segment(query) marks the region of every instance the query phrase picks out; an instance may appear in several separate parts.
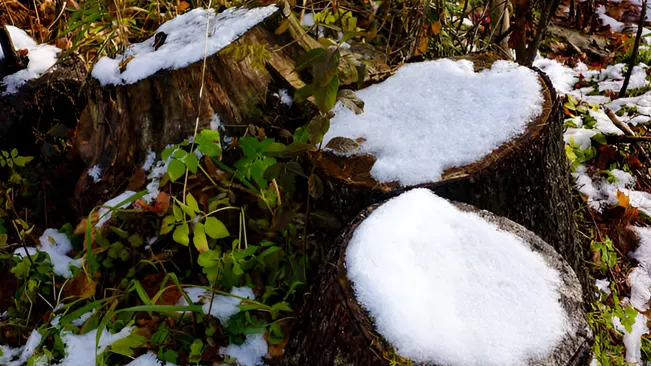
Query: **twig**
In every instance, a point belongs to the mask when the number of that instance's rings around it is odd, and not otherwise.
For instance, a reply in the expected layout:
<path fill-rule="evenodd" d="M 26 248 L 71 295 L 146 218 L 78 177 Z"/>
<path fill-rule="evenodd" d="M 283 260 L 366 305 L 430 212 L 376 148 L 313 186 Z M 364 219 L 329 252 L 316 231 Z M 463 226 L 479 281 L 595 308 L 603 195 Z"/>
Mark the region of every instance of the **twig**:
<path fill-rule="evenodd" d="M 612 122 L 620 129 L 627 135 L 630 137 L 636 137 L 634 133 L 627 124 L 621 122 L 610 108 L 605 107 L 606 113 Z M 647 161 L 651 161 L 651 159 L 639 142 L 632 142 L 645 157 Z"/>
<path fill-rule="evenodd" d="M 619 98 L 624 97 L 627 90 L 634 66 L 637 56 L 641 38 L 642 36 L 642 29 L 644 25 L 646 18 L 647 4 L 647 0 L 644 0 L 642 6 L 641 13 L 633 49 L 624 81 L 621 89 L 619 93 Z"/>

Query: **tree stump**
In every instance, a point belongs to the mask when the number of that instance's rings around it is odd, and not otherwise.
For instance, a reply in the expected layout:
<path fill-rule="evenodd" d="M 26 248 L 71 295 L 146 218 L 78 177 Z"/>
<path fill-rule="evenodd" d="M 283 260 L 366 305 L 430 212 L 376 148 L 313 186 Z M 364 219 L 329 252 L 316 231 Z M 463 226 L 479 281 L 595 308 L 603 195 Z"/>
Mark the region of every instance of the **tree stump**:
<path fill-rule="evenodd" d="M 357 228 L 385 201 L 374 205 L 361 212 L 347 229 L 343 232 L 329 252 L 326 265 L 322 267 L 295 326 L 295 332 L 285 350 L 283 365 L 394 365 L 413 364 L 396 353 L 391 344 L 378 333 L 374 320 L 367 311 L 356 299 L 355 284 L 348 279 L 346 261 L 346 250 Z M 566 311 L 568 326 L 561 341 L 543 359 L 531 360 L 526 364 L 540 366 L 578 366 L 587 364 L 591 351 L 592 333 L 586 322 L 582 299 L 582 291 L 573 270 L 554 249 L 529 230 L 507 219 L 462 203 L 452 203 L 461 211 L 473 213 L 502 231 L 514 234 L 530 249 L 540 254 L 548 266 L 558 271 L 560 280 L 558 289 L 560 306 Z M 448 297 L 442 292 L 440 301 L 445 302 Z M 400 296 L 400 292 L 409 290 L 395 289 L 396 296 Z M 491 343 L 493 339 L 480 339 L 481 342 Z M 383 270 L 391 272 L 390 267 Z M 503 309 L 507 314 L 510 309 Z"/>
<path fill-rule="evenodd" d="M 103 169 L 114 171 L 128 170 L 144 159 L 149 148 L 156 152 L 162 151 L 166 145 L 179 142 L 193 135 L 197 118 L 199 129 L 208 128 L 215 114 L 225 126 L 256 122 L 255 105 L 264 102 L 270 86 L 298 88 L 304 85 L 294 70 L 294 60 L 301 48 L 297 43 L 290 43 L 289 35 L 274 35 L 282 19 L 282 14 L 278 8 L 273 14 L 248 30 L 228 46 L 207 57 L 205 61 L 205 74 L 203 74 L 204 60 L 199 60 L 186 67 L 174 69 L 163 69 L 144 79 L 124 85 L 102 85 L 95 79 L 90 80 L 87 95 L 88 103 L 79 122 L 76 146 L 81 156 L 89 167 L 97 164 Z M 152 43 L 154 48 L 165 47 L 165 37 L 156 36 L 136 46 L 145 47 Z M 187 41 L 204 45 L 204 35 Z M 122 68 L 128 70 L 128 59 L 123 61 Z M 254 51 L 246 53 L 247 46 Z M 199 95 L 203 85 L 203 94 Z"/>
<path fill-rule="evenodd" d="M 563 123 L 562 106 L 550 80 L 541 70 L 533 69 L 539 73 L 544 96 L 543 113 L 527 125 L 523 132 L 479 160 L 465 166 L 446 169 L 438 181 L 402 187 L 398 182 L 381 183 L 372 177 L 370 172 L 377 159 L 370 154 L 343 155 L 326 152 L 315 158 L 316 165 L 328 181 L 330 189 L 327 195 L 333 198 L 330 203 L 346 217 L 352 217 L 365 207 L 394 196 L 415 187 L 427 187 L 442 197 L 471 205 L 510 219 L 531 230 L 556 249 L 574 268 L 586 291 L 590 285 L 583 266 L 585 255 L 578 238 L 571 202 L 569 166 L 565 155 L 562 135 Z M 495 60 L 495 56 L 487 55 L 471 56 L 477 70 L 485 68 Z"/>

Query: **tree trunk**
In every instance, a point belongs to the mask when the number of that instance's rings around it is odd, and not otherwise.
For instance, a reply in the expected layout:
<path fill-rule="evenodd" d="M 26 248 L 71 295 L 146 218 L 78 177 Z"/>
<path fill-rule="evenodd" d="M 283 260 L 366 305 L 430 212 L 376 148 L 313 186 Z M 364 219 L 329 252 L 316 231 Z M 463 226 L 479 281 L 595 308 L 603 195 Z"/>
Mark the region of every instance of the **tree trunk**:
<path fill-rule="evenodd" d="M 298 42 L 293 42 L 287 33 L 274 35 L 283 15 L 279 11 L 245 33 L 228 47 L 249 46 L 264 47 L 270 56 L 261 64 L 249 56 L 237 61 L 233 54 L 224 49 L 207 58 L 203 89 L 203 95 L 199 98 L 199 91 L 202 85 L 203 60 L 199 61 L 181 69 L 162 70 L 143 80 L 127 85 L 107 85 L 103 87 L 93 78 L 88 86 L 88 104 L 81 116 L 78 127 L 76 147 L 80 155 L 89 167 L 98 165 L 107 172 L 129 171 L 144 159 L 149 148 L 159 153 L 166 145 L 176 143 L 193 135 L 197 118 L 199 129 L 208 128 L 212 117 L 216 114 L 225 126 L 260 122 L 259 106 L 265 103 L 270 88 L 299 88 L 305 85 L 295 71 L 295 60 L 300 49 Z M 78 185 L 77 195 L 82 196 L 87 187 L 87 177 L 83 176 Z"/>
<path fill-rule="evenodd" d="M 476 206 L 512 220 L 531 230 L 556 249 L 573 266 L 586 291 L 590 286 L 584 266 L 585 252 L 579 241 L 571 202 L 569 166 L 565 154 L 562 136 L 563 120 L 561 103 L 548 77 L 539 70 L 545 98 L 542 115 L 528 125 L 525 132 L 478 161 L 463 167 L 449 169 L 445 171 L 440 181 L 418 185 L 430 189 L 442 197 Z M 328 179 L 332 188 L 328 195 L 336 210 L 351 218 L 365 207 L 403 192 L 414 187 L 402 187 L 395 183 L 386 184 L 375 181 L 369 173 L 376 159 L 369 155 L 359 155 L 348 157 L 325 153 L 315 161 L 319 169 Z"/>
<path fill-rule="evenodd" d="M 286 356 L 281 364 L 288 365 L 330 366 L 335 365 L 389 365 L 397 359 L 395 352 L 388 343 L 376 332 L 373 321 L 368 314 L 357 302 L 346 272 L 345 259 L 346 248 L 355 230 L 368 215 L 381 204 L 376 204 L 360 213 L 349 228 L 340 236 L 330 251 L 325 265 L 319 274 L 295 326 L 295 331 L 285 351 Z M 582 290 L 572 269 L 551 247 L 532 232 L 509 220 L 464 204 L 455 204 L 462 210 L 476 213 L 502 230 L 510 232 L 518 236 L 533 250 L 541 254 L 549 266 L 560 272 L 561 283 L 559 290 L 561 303 L 568 316 L 568 328 L 561 342 L 552 350 L 547 358 L 528 364 L 539 366 L 581 366 L 587 364 L 591 351 L 592 334 L 586 322 L 582 299 Z"/>
<path fill-rule="evenodd" d="M 509 46 L 509 38 L 507 34 L 510 27 L 510 23 L 509 0 L 492 0 L 491 9 L 491 27 L 492 37 L 491 41 L 495 43 L 499 51 L 498 53 L 508 58 L 512 58 Z"/>

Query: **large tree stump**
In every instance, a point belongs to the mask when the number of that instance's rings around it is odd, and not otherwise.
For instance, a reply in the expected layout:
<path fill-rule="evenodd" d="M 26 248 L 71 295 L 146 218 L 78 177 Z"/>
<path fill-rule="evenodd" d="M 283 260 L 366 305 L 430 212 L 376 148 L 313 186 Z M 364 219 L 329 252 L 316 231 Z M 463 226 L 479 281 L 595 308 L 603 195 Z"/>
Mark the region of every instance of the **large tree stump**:
<path fill-rule="evenodd" d="M 76 146 L 81 156 L 89 166 L 97 164 L 103 169 L 117 171 L 132 168 L 134 164 L 143 160 L 148 149 L 159 152 L 168 144 L 177 143 L 194 134 L 196 118 L 200 129 L 209 127 L 212 117 L 216 114 L 224 125 L 243 124 L 257 122 L 255 113 L 251 113 L 257 104 L 264 102 L 268 90 L 273 83 L 277 87 L 300 87 L 304 85 L 294 70 L 294 61 L 301 47 L 295 43 L 291 44 L 288 34 L 278 35 L 273 34 L 283 18 L 280 9 L 259 24 L 251 28 L 229 46 L 206 58 L 204 76 L 202 59 L 183 68 L 162 70 L 142 80 L 126 85 L 102 85 L 93 78 L 88 85 L 88 104 L 83 112 L 79 123 Z M 231 51 L 241 46 L 255 46 L 254 54 L 238 60 Z M 199 97 L 203 76 L 203 96 Z M 261 56 L 267 58 L 262 62 L 254 59 Z M 204 44 L 202 38 L 192 41 Z M 157 42 L 155 37 L 145 42 Z M 261 55 L 265 49 L 267 56 Z"/>
<path fill-rule="evenodd" d="M 508 218 L 531 230 L 556 249 L 572 266 L 586 289 L 590 287 L 583 265 L 585 255 L 578 238 L 571 202 L 569 166 L 565 155 L 562 137 L 563 120 L 561 103 L 549 78 L 538 69 L 545 99 L 542 115 L 530 122 L 522 133 L 479 160 L 466 166 L 447 169 L 439 181 L 410 186 L 401 186 L 398 182 L 380 183 L 369 174 L 376 159 L 368 154 L 344 156 L 326 152 L 316 158 L 316 163 L 322 173 L 327 176 L 332 190 L 328 193 L 335 208 L 347 217 L 352 217 L 365 207 L 415 187 L 426 187 L 443 197 L 456 201 L 466 203 Z M 492 56 L 480 55 L 471 57 L 478 69 L 484 68 L 496 59 Z"/>
<path fill-rule="evenodd" d="M 347 365 L 370 365 L 409 364 L 405 358 L 400 357 L 388 342 L 377 331 L 373 320 L 365 309 L 356 300 L 354 286 L 347 277 L 346 258 L 346 249 L 356 229 L 373 211 L 386 202 L 381 202 L 364 210 L 340 236 L 328 254 L 327 264 L 323 266 L 310 293 L 296 324 L 294 334 L 285 350 L 286 356 L 282 365 L 309 365 L 314 366 Z M 532 361 L 528 365 L 545 366 L 577 366 L 586 364 L 590 355 L 592 336 L 591 330 L 587 325 L 582 300 L 582 291 L 573 270 L 554 249 L 529 230 L 507 219 L 462 203 L 453 203 L 460 210 L 474 213 L 486 221 L 497 226 L 499 230 L 509 232 L 520 238 L 525 245 L 542 256 L 547 264 L 558 271 L 561 281 L 559 288 L 559 302 L 567 314 L 568 328 L 562 339 L 546 358 Z M 441 301 L 446 302 L 446 293 L 441 293 Z M 395 289 L 396 296 L 400 296 L 401 289 Z M 488 338 L 480 341 L 492 342 Z M 510 309 L 503 309 L 507 314 Z"/>

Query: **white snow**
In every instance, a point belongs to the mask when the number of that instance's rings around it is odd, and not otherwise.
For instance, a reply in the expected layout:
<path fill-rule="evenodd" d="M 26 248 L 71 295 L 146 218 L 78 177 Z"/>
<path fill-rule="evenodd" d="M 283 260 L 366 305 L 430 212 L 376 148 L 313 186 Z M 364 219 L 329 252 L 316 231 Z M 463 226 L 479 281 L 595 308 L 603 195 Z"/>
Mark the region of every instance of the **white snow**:
<path fill-rule="evenodd" d="M 215 294 L 211 306 L 210 302 L 211 292 L 201 288 L 192 287 L 188 287 L 183 289 L 193 303 L 203 303 L 202 309 L 205 314 L 209 314 L 218 319 L 225 325 L 230 317 L 240 312 L 240 307 L 241 299 L 231 296 L 221 295 Z M 236 296 L 253 300 L 255 296 L 251 288 L 245 287 L 233 287 L 230 293 Z M 184 297 L 181 297 L 176 305 L 184 306 L 188 304 Z"/>
<path fill-rule="evenodd" d="M 480 159 L 505 142 L 523 132 L 526 124 L 540 114 L 542 102 L 541 87 L 535 72 L 507 61 L 496 61 L 490 69 L 475 73 L 472 62 L 466 60 L 458 61 L 444 59 L 404 65 L 386 81 L 358 91 L 357 95 L 365 102 L 364 113 L 358 115 L 339 104 L 333 109 L 336 114 L 331 121 L 330 129 L 324 138 L 324 144 L 334 137 L 341 136 L 355 139 L 362 137 L 367 140 L 361 144 L 360 153 L 370 153 L 378 159 L 370 171 L 373 177 L 382 182 L 400 181 L 404 186 L 439 180 L 444 170 L 451 167 L 462 166 Z"/>
<path fill-rule="evenodd" d="M 287 89 L 280 89 L 279 92 L 280 99 L 281 103 L 290 107 L 292 106 L 293 102 L 293 100 L 289 93 Z"/>
<path fill-rule="evenodd" d="M 612 316 L 612 324 L 616 330 L 624 334 L 623 340 L 626 350 L 626 354 L 625 358 L 626 362 L 632 363 L 641 362 L 641 336 L 648 332 L 647 323 L 647 318 L 642 313 L 638 313 L 635 318 L 635 322 L 633 325 L 630 334 L 621 323 L 621 321 L 618 317 Z"/>
<path fill-rule="evenodd" d="M 92 76 L 99 80 L 101 85 L 114 84 L 131 84 L 148 77 L 161 70 L 183 68 L 208 56 L 215 54 L 255 26 L 274 13 L 278 9 L 276 5 L 270 5 L 265 7 L 251 8 L 230 8 L 219 14 L 215 15 L 214 10 L 200 8 L 194 9 L 167 22 L 160 26 L 156 33 L 164 32 L 167 36 L 162 46 L 155 50 L 154 45 L 155 36 L 141 43 L 131 45 L 123 55 L 117 55 L 115 59 L 107 57 L 102 57 L 92 70 Z M 133 57 L 126 65 L 124 72 L 120 72 L 120 63 L 127 60 Z M 206 33 L 208 29 L 208 37 L 206 46 Z"/>
<path fill-rule="evenodd" d="M 609 295 L 611 294 L 611 291 L 609 287 L 611 282 L 606 279 L 597 279 L 595 282 L 595 286 L 601 291 L 606 294 Z"/>
<path fill-rule="evenodd" d="M 568 127 L 564 135 L 564 141 L 569 144 L 570 143 L 574 143 L 580 146 L 581 149 L 584 150 L 591 146 L 592 142 L 591 138 L 599 132 L 592 129 L 576 128 Z"/>
<path fill-rule="evenodd" d="M 525 359 L 545 357 L 563 336 L 566 328 L 566 316 L 559 302 L 557 271 L 549 267 L 541 256 L 530 249 L 515 235 L 502 231 L 473 213 L 464 212 L 425 189 L 413 189 L 384 204 L 367 217 L 354 232 L 346 253 L 346 266 L 355 291 L 357 301 L 367 309 L 375 321 L 378 332 L 394 346 L 399 354 L 417 362 L 466 366 L 515 365 L 525 364 Z"/>
<path fill-rule="evenodd" d="M 247 336 L 245 341 L 243 344 L 239 345 L 232 344 L 224 348 L 225 347 L 220 348 L 220 353 L 236 359 L 240 366 L 259 366 L 264 365 L 262 358 L 267 354 L 268 346 L 262 334 L 252 334 Z"/>
<path fill-rule="evenodd" d="M 308 27 L 312 27 L 315 23 L 314 20 L 314 13 L 309 12 L 304 14 L 301 25 L 304 26 Z"/>
<path fill-rule="evenodd" d="M 72 321 L 71 324 L 75 326 L 82 326 L 96 311 L 96 309 L 93 309 L 93 310 L 86 313 L 82 314 L 79 318 Z"/>
<path fill-rule="evenodd" d="M 23 30 L 13 26 L 6 25 L 8 31 L 16 50 L 27 49 L 29 62 L 26 69 L 21 70 L 13 74 L 5 76 L 0 84 L 4 84 L 7 88 L 2 94 L 3 96 L 15 93 L 18 89 L 21 86 L 27 81 L 38 77 L 56 63 L 58 55 L 61 51 L 59 48 L 49 45 L 43 44 L 38 44 Z M 0 49 L 0 60 L 5 58 Z"/>
<path fill-rule="evenodd" d="M 32 356 L 42 340 L 42 335 L 37 330 L 33 330 L 26 342 L 26 344 L 18 349 L 0 345 L 0 349 L 3 354 L 0 358 L 0 365 L 11 366 L 22 366 Z"/>
<path fill-rule="evenodd" d="M 97 165 L 94 165 L 90 170 L 89 168 L 88 174 L 93 180 L 95 183 L 101 180 L 102 173 L 102 169 Z"/>
<path fill-rule="evenodd" d="M 550 59 L 544 58 L 538 55 L 533 64 L 533 66 L 537 67 L 548 75 L 557 91 L 565 94 L 573 90 L 574 86 L 579 80 L 576 71 L 559 63 L 558 61 Z"/>
<path fill-rule="evenodd" d="M 97 329 L 91 331 L 82 335 L 76 335 L 68 331 L 62 331 L 61 338 L 65 345 L 66 356 L 57 366 L 67 366 L 94 365 L 96 361 L 95 352 Z M 97 349 L 97 355 L 101 354 L 109 346 L 117 340 L 125 338 L 130 335 L 133 327 L 125 327 L 119 333 L 111 334 L 105 330 L 101 333 L 100 340 Z"/>
<path fill-rule="evenodd" d="M 150 148 L 147 155 L 144 163 L 142 167 L 145 171 L 149 171 L 152 167 L 156 161 L 156 153 L 151 150 L 151 148 Z"/>
<path fill-rule="evenodd" d="M 152 352 L 148 352 L 136 358 L 132 361 L 125 366 L 162 366 L 163 362 L 158 359 L 156 355 Z M 165 366 L 177 366 L 166 361 Z"/>
<path fill-rule="evenodd" d="M 223 122 L 221 120 L 218 114 L 216 112 L 211 118 L 210 125 L 210 129 L 215 131 L 219 131 L 224 130 Z"/>
<path fill-rule="evenodd" d="M 612 32 L 621 32 L 625 28 L 625 24 L 611 17 L 606 14 L 606 8 L 602 5 L 598 5 L 596 12 L 604 25 L 609 25 Z"/>
<path fill-rule="evenodd" d="M 651 228 L 647 227 L 630 227 L 637 235 L 639 239 L 639 247 L 634 251 L 628 255 L 639 262 L 638 267 L 629 273 L 628 280 L 631 287 L 631 305 L 642 312 L 648 310 L 648 304 L 651 297 Z"/>
<path fill-rule="evenodd" d="M 54 273 L 60 276 L 67 278 L 73 277 L 69 266 L 80 268 L 82 259 L 73 259 L 66 255 L 72 249 L 72 245 L 68 237 L 64 233 L 60 233 L 55 229 L 51 228 L 44 231 L 39 240 L 41 246 L 37 248 L 31 247 L 26 248 L 29 255 L 34 255 L 37 251 L 41 251 L 47 253 L 49 257 L 49 261 L 53 266 Z M 21 257 L 21 258 L 26 256 L 25 248 L 19 248 L 14 251 L 14 255 Z"/>
<path fill-rule="evenodd" d="M 99 219 L 95 226 L 98 228 L 102 228 L 111 218 L 113 213 L 110 208 L 117 209 L 123 209 L 131 205 L 131 203 L 127 203 L 117 207 L 118 204 L 136 194 L 135 192 L 127 190 L 122 193 L 116 197 L 104 203 L 102 206 L 107 206 L 105 207 L 101 207 L 98 211 L 98 215 Z"/>

